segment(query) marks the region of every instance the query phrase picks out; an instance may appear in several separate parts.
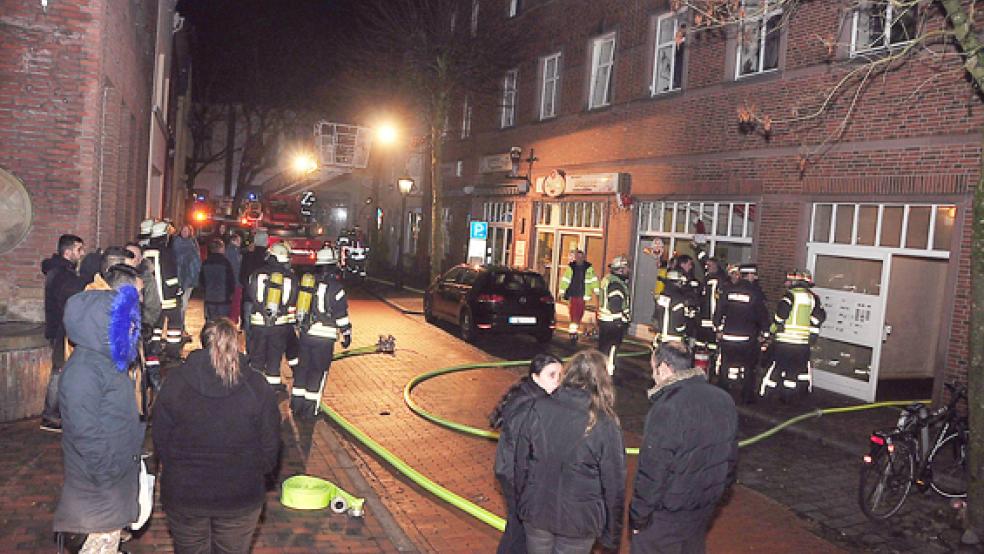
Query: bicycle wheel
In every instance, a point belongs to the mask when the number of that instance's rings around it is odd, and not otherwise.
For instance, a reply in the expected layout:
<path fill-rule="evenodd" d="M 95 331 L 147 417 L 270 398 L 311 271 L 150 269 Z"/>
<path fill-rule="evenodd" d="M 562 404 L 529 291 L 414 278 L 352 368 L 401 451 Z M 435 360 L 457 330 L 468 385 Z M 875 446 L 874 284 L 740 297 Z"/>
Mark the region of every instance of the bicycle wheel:
<path fill-rule="evenodd" d="M 859 489 L 859 504 L 865 515 L 876 520 L 885 520 L 897 513 L 904 503 L 912 485 L 914 473 L 914 459 L 912 450 L 906 443 L 894 443 L 894 452 L 890 453 L 887 448 L 881 450 L 870 463 L 864 463 L 861 469 Z"/>
<path fill-rule="evenodd" d="M 928 461 L 928 466 L 931 470 L 931 488 L 943 497 L 958 498 L 966 497 L 969 479 L 968 470 L 967 445 L 958 433 L 953 433 L 943 439 L 940 443 L 930 454 Z"/>

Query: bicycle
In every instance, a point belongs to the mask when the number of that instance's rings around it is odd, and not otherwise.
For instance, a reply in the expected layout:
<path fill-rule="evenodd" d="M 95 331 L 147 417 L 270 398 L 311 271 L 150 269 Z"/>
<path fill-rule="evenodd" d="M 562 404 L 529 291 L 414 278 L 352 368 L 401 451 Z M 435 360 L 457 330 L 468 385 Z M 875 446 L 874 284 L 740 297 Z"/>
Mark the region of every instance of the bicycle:
<path fill-rule="evenodd" d="M 865 515 L 874 520 L 886 520 L 900 511 L 914 484 L 921 493 L 930 488 L 940 495 L 949 498 L 963 498 L 967 496 L 968 474 L 968 420 L 956 412 L 957 403 L 966 397 L 966 387 L 947 383 L 946 387 L 950 392 L 950 400 L 945 406 L 932 411 L 923 403 L 914 403 L 901 410 L 896 427 L 889 431 L 876 431 L 870 435 L 870 452 L 864 455 L 860 473 L 859 494 L 860 506 Z M 934 439 L 930 441 L 931 429 L 938 427 Z"/>

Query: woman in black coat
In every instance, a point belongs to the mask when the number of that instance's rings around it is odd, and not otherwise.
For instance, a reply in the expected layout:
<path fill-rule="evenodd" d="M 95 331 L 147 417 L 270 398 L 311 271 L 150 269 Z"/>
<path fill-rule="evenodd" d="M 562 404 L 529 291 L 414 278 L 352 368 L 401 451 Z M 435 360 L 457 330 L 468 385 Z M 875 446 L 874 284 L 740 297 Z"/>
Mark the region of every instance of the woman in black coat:
<path fill-rule="evenodd" d="M 247 553 L 265 500 L 265 477 L 278 465 L 280 415 L 274 392 L 261 374 L 251 369 L 238 349 L 238 330 L 228 318 L 219 318 L 210 323 L 203 332 L 205 348 L 191 353 L 182 365 L 170 373 L 164 382 L 154 408 L 152 432 L 155 450 L 162 464 L 161 499 L 177 553 L 221 552 L 226 553 Z"/>
<path fill-rule="evenodd" d="M 596 540 L 605 548 L 617 549 L 620 541 L 624 504 L 626 470 L 625 454 L 619 422 L 614 410 L 614 390 L 606 367 L 608 358 L 596 349 L 576 353 L 564 371 L 560 387 L 553 394 L 535 401 L 518 434 L 515 456 L 515 486 L 519 516 L 526 533 L 527 551 L 532 554 L 589 554 Z"/>
<path fill-rule="evenodd" d="M 490 416 L 490 427 L 500 430 L 496 453 L 494 472 L 500 483 L 507 505 L 507 522 L 497 550 L 497 554 L 526 554 L 525 532 L 517 515 L 514 491 L 514 460 L 516 433 L 534 401 L 550 394 L 559 386 L 560 378 L 563 367 L 559 358 L 548 353 L 540 353 L 531 360 L 529 374 L 511 386 L 504 395 Z"/>

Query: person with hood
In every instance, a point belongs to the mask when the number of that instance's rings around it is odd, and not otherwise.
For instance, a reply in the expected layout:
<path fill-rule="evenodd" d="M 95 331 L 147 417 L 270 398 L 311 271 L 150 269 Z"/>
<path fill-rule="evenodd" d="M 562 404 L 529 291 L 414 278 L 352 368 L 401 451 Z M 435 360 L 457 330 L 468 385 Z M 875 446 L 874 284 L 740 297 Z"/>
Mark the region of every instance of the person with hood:
<path fill-rule="evenodd" d="M 597 350 L 584 350 L 574 355 L 565 368 L 560 387 L 551 394 L 534 402 L 517 436 L 515 458 L 514 484 L 519 516 L 526 533 L 527 551 L 532 554 L 588 554 L 597 540 L 603 547 L 614 550 L 619 546 L 624 508 L 626 465 L 622 433 L 614 407 L 614 391 L 605 356 Z"/>
<path fill-rule="evenodd" d="M 45 336 L 51 347 L 51 367 L 42 414 L 40 429 L 49 431 L 61 432 L 60 414 L 58 403 L 58 390 L 62 369 L 65 363 L 66 331 L 63 321 L 64 310 L 69 297 L 83 290 L 84 286 L 77 272 L 77 267 L 85 253 L 83 240 L 76 235 L 66 234 L 59 237 L 56 254 L 41 263 L 41 270 L 45 277 L 44 299 L 45 321 Z"/>
<path fill-rule="evenodd" d="M 736 407 L 730 395 L 707 382 L 704 372 L 691 366 L 692 355 L 683 343 L 662 344 L 654 353 L 650 361 L 655 387 L 649 391 L 652 404 L 645 420 L 643 437 L 629 510 L 631 553 L 704 553 L 707 527 L 725 490 L 734 482 L 738 452 Z"/>
<path fill-rule="evenodd" d="M 506 500 L 507 508 L 506 527 L 498 545 L 497 554 L 526 554 L 526 537 L 522 522 L 518 517 L 514 492 L 514 476 L 516 435 L 534 401 L 553 393 L 559 385 L 563 368 L 561 360 L 552 354 L 540 353 L 532 358 L 529 373 L 510 387 L 503 396 L 489 417 L 489 423 L 492 428 L 500 430 L 495 456 L 494 473 L 500 485 Z"/>
<path fill-rule="evenodd" d="M 171 244 L 177 264 L 179 283 L 183 291 L 180 302 L 180 308 L 183 320 L 193 289 L 198 282 L 202 264 L 200 247 L 196 238 L 194 228 L 188 224 L 181 227 L 180 234 L 174 238 Z"/>
<path fill-rule="evenodd" d="M 202 266 L 200 274 L 200 283 L 203 290 L 206 322 L 210 321 L 219 317 L 229 317 L 232 298 L 235 288 L 235 279 L 233 269 L 225 254 L 225 245 L 220 239 L 212 239 L 208 245 L 209 254 Z"/>
<path fill-rule="evenodd" d="M 221 317 L 208 323 L 202 333 L 203 348 L 190 353 L 184 363 L 168 374 L 154 407 L 152 434 L 155 451 L 162 464 L 160 496 L 176 552 L 206 552 L 247 553 L 266 497 L 265 477 L 277 467 L 280 445 L 280 414 L 274 392 L 261 374 L 251 369 L 245 357 L 239 350 L 238 329 L 228 318 Z"/>
<path fill-rule="evenodd" d="M 561 296 L 569 301 L 570 317 L 569 333 L 571 343 L 576 344 L 578 339 L 579 327 L 584 314 L 586 302 L 590 302 L 592 298 L 600 293 L 600 285 L 591 263 L 586 261 L 584 251 L 579 249 L 573 252 L 573 259 L 565 269 L 560 281 Z"/>
<path fill-rule="evenodd" d="M 121 529 L 137 520 L 140 464 L 145 429 L 138 412 L 134 384 L 127 370 L 137 356 L 140 331 L 139 277 L 134 269 L 117 264 L 107 273 L 106 282 L 113 289 L 86 291 L 72 296 L 66 304 L 64 319 L 67 336 L 76 345 L 65 366 L 58 393 L 63 425 L 62 445 L 64 464 L 64 484 L 54 517 L 53 526 L 59 541 L 71 550 L 79 546 L 83 552 L 117 552 Z"/>

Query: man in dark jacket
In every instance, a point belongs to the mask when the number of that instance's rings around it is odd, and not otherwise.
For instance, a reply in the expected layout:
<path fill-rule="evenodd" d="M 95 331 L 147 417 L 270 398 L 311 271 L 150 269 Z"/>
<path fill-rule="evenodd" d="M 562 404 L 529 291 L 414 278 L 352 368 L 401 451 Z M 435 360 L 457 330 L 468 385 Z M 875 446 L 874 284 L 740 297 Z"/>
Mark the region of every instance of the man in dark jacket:
<path fill-rule="evenodd" d="M 230 313 L 230 306 L 235 287 L 235 281 L 233 269 L 228 259 L 225 255 L 225 245 L 220 239 L 214 239 L 208 243 L 209 254 L 202 266 L 200 273 L 200 284 L 204 293 L 204 298 L 206 322 L 219 317 L 228 317 Z"/>
<path fill-rule="evenodd" d="M 65 362 L 65 346 L 66 334 L 63 320 L 64 310 L 69 297 L 83 290 L 84 286 L 77 272 L 77 267 L 85 252 L 82 239 L 74 235 L 67 234 L 61 236 L 58 241 L 56 254 L 42 262 L 41 270 L 45 277 L 44 301 L 45 315 L 45 337 L 49 341 L 52 352 L 50 373 L 42 415 L 41 430 L 61 432 L 60 413 L 58 403 L 58 389 L 61 372 Z"/>
<path fill-rule="evenodd" d="M 138 513 L 138 480 L 145 425 L 140 421 L 133 383 L 127 371 L 138 351 L 140 316 L 138 278 L 132 268 L 118 266 L 107 273 L 106 282 L 114 289 L 86 291 L 75 295 L 67 302 L 64 319 L 68 337 L 75 347 L 66 365 L 59 389 L 59 402 L 63 418 L 64 486 L 54 517 L 54 532 L 71 538 L 67 542 L 76 544 L 85 543 L 91 551 L 117 551 L 121 528 L 135 521 Z M 106 549 L 94 550 L 97 545 Z"/>
<path fill-rule="evenodd" d="M 737 415 L 734 403 L 728 394 L 706 382 L 703 371 L 690 367 L 691 354 L 683 344 L 663 344 L 652 356 L 651 365 L 656 386 L 649 392 L 653 403 L 647 415 L 630 508 L 629 524 L 632 531 L 632 553 L 703 553 L 708 524 L 721 497 L 733 481 L 737 457 Z"/>

